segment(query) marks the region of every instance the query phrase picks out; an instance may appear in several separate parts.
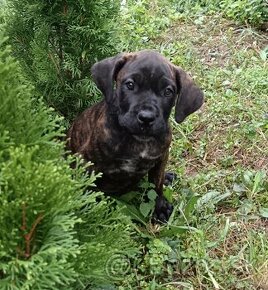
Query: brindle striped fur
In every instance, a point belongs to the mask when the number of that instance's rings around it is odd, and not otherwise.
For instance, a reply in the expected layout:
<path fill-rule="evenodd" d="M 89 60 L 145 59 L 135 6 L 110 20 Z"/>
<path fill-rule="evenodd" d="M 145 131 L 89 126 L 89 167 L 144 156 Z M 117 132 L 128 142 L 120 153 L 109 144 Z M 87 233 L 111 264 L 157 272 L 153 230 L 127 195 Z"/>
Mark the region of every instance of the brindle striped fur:
<path fill-rule="evenodd" d="M 122 194 L 133 189 L 148 172 L 149 180 L 155 184 L 158 195 L 155 212 L 156 220 L 167 221 L 171 213 L 172 207 L 163 196 L 163 186 L 168 153 L 172 135 L 168 122 L 172 107 L 176 104 L 175 109 L 175 117 L 178 122 L 184 121 L 185 117 L 199 108 L 204 100 L 202 92 L 182 69 L 171 64 L 161 55 L 153 51 L 143 51 L 136 53 L 119 55 L 102 61 L 94 65 L 92 69 L 93 78 L 105 97 L 102 101 L 84 111 L 74 122 L 68 132 L 68 147 L 72 152 L 81 154 L 84 160 L 94 162 L 88 171 L 103 172 L 102 177 L 96 181 L 98 188 L 108 194 Z M 113 87 L 116 81 L 116 88 Z"/>

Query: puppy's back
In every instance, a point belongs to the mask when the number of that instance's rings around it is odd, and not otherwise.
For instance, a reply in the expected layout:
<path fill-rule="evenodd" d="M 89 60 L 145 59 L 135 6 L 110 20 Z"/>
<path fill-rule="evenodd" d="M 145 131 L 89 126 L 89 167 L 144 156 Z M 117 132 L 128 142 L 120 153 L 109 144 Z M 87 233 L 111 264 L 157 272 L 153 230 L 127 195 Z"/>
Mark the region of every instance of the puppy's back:
<path fill-rule="evenodd" d="M 68 137 L 67 145 L 68 149 L 74 153 L 78 153 L 83 154 L 86 147 L 88 152 L 90 149 L 96 141 L 96 140 L 100 138 L 102 128 L 104 127 L 105 119 L 106 104 L 104 102 L 100 102 L 90 107 L 80 114 L 74 121 L 67 133 L 67 139 Z"/>

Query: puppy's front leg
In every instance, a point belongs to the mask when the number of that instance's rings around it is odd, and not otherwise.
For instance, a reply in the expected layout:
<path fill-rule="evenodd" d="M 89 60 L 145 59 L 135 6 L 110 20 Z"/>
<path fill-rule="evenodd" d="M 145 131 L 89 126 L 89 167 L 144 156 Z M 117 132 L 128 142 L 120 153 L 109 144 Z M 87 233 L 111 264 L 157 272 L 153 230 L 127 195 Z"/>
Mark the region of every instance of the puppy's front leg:
<path fill-rule="evenodd" d="M 149 171 L 148 176 L 149 182 L 150 182 L 155 184 L 155 189 L 158 195 L 158 196 L 156 200 L 155 210 L 153 215 L 153 219 L 157 222 L 167 222 L 173 210 L 173 206 L 167 201 L 163 194 L 163 186 L 165 179 L 165 170 L 168 158 L 168 149 L 163 156 L 163 158 Z"/>

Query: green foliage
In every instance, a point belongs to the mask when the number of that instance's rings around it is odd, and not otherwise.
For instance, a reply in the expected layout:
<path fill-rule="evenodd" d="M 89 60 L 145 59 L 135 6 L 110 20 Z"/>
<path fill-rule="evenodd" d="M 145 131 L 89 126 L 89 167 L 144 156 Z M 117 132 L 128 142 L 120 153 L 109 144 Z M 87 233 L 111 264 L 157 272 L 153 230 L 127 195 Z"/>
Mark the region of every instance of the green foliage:
<path fill-rule="evenodd" d="M 170 5 L 159 5 L 157 1 L 153 1 L 141 0 L 139 1 L 127 1 L 127 5 L 123 8 L 120 22 L 120 26 L 124 29 L 121 29 L 120 34 L 122 50 L 127 50 L 134 51 L 143 48 L 149 48 L 152 44 L 150 41 L 155 39 L 159 34 L 162 31 L 168 27 L 171 23 L 172 17 L 171 17 L 174 13 L 174 11 Z"/>
<path fill-rule="evenodd" d="M 119 10 L 119 1 L 104 0 L 100 1 L 67 1 L 11 0 L 6 2 L 9 7 L 7 21 L 8 35 L 12 44 L 14 54 L 21 64 L 24 74 L 34 85 L 39 95 L 43 96 L 48 105 L 54 107 L 56 111 L 70 120 L 89 105 L 95 102 L 99 96 L 98 92 L 90 77 L 90 68 L 98 59 L 102 59 L 115 53 L 116 37 L 115 33 L 114 20 Z"/>
<path fill-rule="evenodd" d="M 24 145 L 4 151 L 6 161 L 1 160 L 1 232 L 1 262 L 0 266 L 3 277 L 0 281 L 1 289 L 37 289 L 54 289 L 61 284 L 67 285 L 74 281 L 76 274 L 72 264 L 68 260 L 76 258 L 80 251 L 78 241 L 75 237 L 74 226 L 80 220 L 68 212 L 73 207 L 72 200 L 78 197 L 72 193 L 75 186 L 79 191 L 79 183 L 72 180 L 67 174 L 67 167 L 57 166 L 50 161 L 42 162 L 36 162 L 34 156 L 37 152 L 38 146 L 27 150 Z"/>
<path fill-rule="evenodd" d="M 51 289 L 80 289 L 102 283 L 111 284 L 112 278 L 107 274 L 106 267 L 107 261 L 118 252 L 132 252 L 131 227 L 130 221 L 121 213 L 121 209 L 97 192 L 93 193 L 90 189 L 93 185 L 96 177 L 86 175 L 84 167 L 78 164 L 77 169 L 72 169 L 70 165 L 75 159 L 70 157 L 63 158 L 64 152 L 64 144 L 59 141 L 63 129 L 59 125 L 60 119 L 51 114 L 51 110 L 47 109 L 42 101 L 35 101 L 32 89 L 23 78 L 18 64 L 10 56 L 10 48 L 6 46 L 4 34 L 0 30 L 0 165 L 0 226 L 1 230 L 0 251 L 0 288 L 4 290 Z"/>
<path fill-rule="evenodd" d="M 149 271 L 151 275 L 156 276 L 162 276 L 164 273 L 165 264 L 169 261 L 171 257 L 172 249 L 167 243 L 162 240 L 158 239 L 153 239 L 148 243 L 147 248 L 148 246 L 148 251 L 145 257 L 144 258 L 144 262 L 145 266 L 149 267 Z"/>
<path fill-rule="evenodd" d="M 4 18 L 5 15 L 4 10 L 5 12 L 4 8 L 5 10 L 5 3 L 1 3 L 0 1 L 0 24 L 4 23 L 5 21 L 5 16 Z"/>
<path fill-rule="evenodd" d="M 180 0 L 178 1 L 171 1 L 172 5 L 179 13 L 187 15 L 187 16 L 192 18 L 193 14 L 211 14 L 216 12 L 221 13 L 228 18 L 244 24 L 250 24 L 254 26 L 259 26 L 264 23 L 268 21 L 268 10 L 267 3 L 262 0 L 215 0 L 217 1 L 201 0 L 196 1 L 192 0 Z"/>
<path fill-rule="evenodd" d="M 7 146 L 24 144 L 28 146 L 33 145 L 38 145 L 44 147 L 44 156 L 51 158 L 58 156 L 58 146 L 55 137 L 61 135 L 62 128 L 60 129 L 58 125 L 60 118 L 52 118 L 48 112 L 52 111 L 48 109 L 43 105 L 42 101 L 35 101 L 32 96 L 32 89 L 21 76 L 17 63 L 10 57 L 11 51 L 10 47 L 5 47 L 5 42 L 7 41 L 2 30 L 0 30 L 1 34 L 1 38 L 0 47 L 4 50 L 1 52 L 0 87 L 0 99 L 1 107 L 0 124 L 1 140 L 5 141 L 1 143 L 0 148 L 3 149 Z M 53 143 L 56 147 L 54 152 L 50 150 Z M 33 106 L 34 101 L 37 106 Z M 57 132 L 54 128 L 58 128 Z M 49 151 L 45 149 L 49 147 Z"/>
<path fill-rule="evenodd" d="M 268 7 L 266 2 L 262 0 L 239 0 L 235 1 L 231 0 L 225 0 L 220 2 L 220 6 L 224 14 L 229 18 L 242 23 L 256 25 L 256 26 L 261 24 L 268 20 Z"/>

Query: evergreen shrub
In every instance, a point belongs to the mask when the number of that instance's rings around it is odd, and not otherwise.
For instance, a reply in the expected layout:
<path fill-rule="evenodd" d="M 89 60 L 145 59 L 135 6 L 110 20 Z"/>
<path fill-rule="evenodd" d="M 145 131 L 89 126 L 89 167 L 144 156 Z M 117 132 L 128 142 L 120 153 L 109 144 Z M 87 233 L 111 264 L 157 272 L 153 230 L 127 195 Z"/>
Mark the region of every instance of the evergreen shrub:
<path fill-rule="evenodd" d="M 15 56 L 20 62 L 26 76 L 34 85 L 38 93 L 43 96 L 48 105 L 54 107 L 56 111 L 70 120 L 89 105 L 95 102 L 100 95 L 90 77 L 90 68 L 94 62 L 116 53 L 116 45 L 115 20 L 119 12 L 120 6 L 120 0 L 100 0 L 96 1 L 70 0 L 51 0 L 47 1 L 33 0 L 7 0 L 8 12 L 7 20 L 8 34 Z"/>
<path fill-rule="evenodd" d="M 11 56 L 10 48 L 6 46 L 4 34 L 1 29 L 0 34 L 0 289 L 7 290 L 50 289 L 83 289 L 97 285 L 112 283 L 112 278 L 107 275 L 106 270 L 107 262 L 113 254 L 120 252 L 127 253 L 132 250 L 131 231 L 130 221 L 122 214 L 120 209 L 115 206 L 100 193 L 91 191 L 95 178 L 94 174 L 88 178 L 82 165 L 72 170 L 69 164 L 74 161 L 72 157 L 64 157 L 64 144 L 58 141 L 62 134 L 62 129 L 59 125 L 60 120 L 51 114 L 51 110 L 47 108 L 41 100 L 37 101 L 33 94 L 33 89 L 22 76 L 19 65 Z"/>

